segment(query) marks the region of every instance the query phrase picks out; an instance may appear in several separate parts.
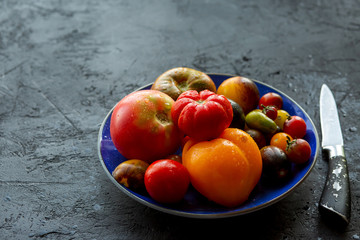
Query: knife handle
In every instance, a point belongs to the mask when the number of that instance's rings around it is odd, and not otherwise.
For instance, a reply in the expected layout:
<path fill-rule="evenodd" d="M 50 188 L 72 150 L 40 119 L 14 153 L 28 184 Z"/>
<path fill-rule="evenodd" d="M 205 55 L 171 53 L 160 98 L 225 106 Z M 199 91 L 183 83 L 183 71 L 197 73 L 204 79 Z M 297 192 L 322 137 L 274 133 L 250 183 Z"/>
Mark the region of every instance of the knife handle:
<path fill-rule="evenodd" d="M 351 203 L 350 188 L 349 177 L 346 158 L 345 157 L 344 151 L 342 146 L 333 147 L 325 148 L 323 149 L 327 151 L 329 160 L 329 166 L 327 178 L 325 185 L 319 204 L 319 211 L 327 220 L 340 227 L 346 227 L 349 223 L 350 217 Z"/>

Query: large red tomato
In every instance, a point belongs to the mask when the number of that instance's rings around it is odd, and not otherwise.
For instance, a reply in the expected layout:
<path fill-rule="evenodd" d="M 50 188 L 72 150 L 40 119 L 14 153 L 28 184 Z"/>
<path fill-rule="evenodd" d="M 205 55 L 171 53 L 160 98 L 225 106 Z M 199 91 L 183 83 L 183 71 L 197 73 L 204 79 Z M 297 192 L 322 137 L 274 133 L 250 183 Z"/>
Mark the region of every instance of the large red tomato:
<path fill-rule="evenodd" d="M 149 162 L 163 158 L 175 152 L 180 145 L 182 137 L 181 132 L 173 122 L 171 115 L 171 108 L 174 103 L 173 99 L 164 93 L 154 90 L 141 90 L 128 95 L 118 102 L 113 111 L 110 124 L 110 134 L 113 142 L 118 151 L 127 159 L 140 159 Z"/>

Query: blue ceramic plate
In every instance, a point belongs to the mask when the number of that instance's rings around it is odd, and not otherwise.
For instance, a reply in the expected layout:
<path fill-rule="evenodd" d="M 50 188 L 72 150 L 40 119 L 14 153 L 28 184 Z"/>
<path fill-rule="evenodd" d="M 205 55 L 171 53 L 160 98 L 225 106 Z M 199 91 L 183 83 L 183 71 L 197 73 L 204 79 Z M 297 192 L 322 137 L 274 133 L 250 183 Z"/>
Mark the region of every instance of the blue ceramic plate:
<path fill-rule="evenodd" d="M 106 173 L 112 182 L 122 191 L 130 197 L 147 206 L 170 214 L 194 218 L 222 218 L 241 215 L 256 211 L 271 205 L 285 197 L 304 181 L 314 167 L 318 153 L 319 147 L 319 143 L 317 131 L 312 121 L 306 112 L 292 99 L 280 91 L 270 86 L 255 80 L 253 80 L 256 84 L 259 90 L 261 96 L 268 92 L 275 92 L 279 94 L 283 97 L 283 109 L 287 111 L 290 115 L 297 115 L 303 118 L 307 125 L 307 132 L 304 138 L 310 143 L 312 154 L 310 159 L 305 165 L 299 166 L 293 165 L 291 178 L 283 184 L 271 187 L 267 185 L 263 184 L 261 179 L 246 202 L 239 206 L 234 208 L 226 208 L 209 201 L 195 190 L 191 186 L 184 199 L 180 203 L 173 205 L 160 204 L 152 199 L 145 193 L 135 192 L 121 185 L 113 178 L 111 174 L 116 167 L 122 162 L 126 160 L 115 148 L 110 136 L 110 120 L 113 109 L 108 114 L 104 120 L 100 128 L 98 140 L 98 152 L 101 163 Z M 221 74 L 208 74 L 213 80 L 218 87 L 223 81 L 234 76 Z M 150 89 L 151 84 L 149 84 L 137 90 Z"/>

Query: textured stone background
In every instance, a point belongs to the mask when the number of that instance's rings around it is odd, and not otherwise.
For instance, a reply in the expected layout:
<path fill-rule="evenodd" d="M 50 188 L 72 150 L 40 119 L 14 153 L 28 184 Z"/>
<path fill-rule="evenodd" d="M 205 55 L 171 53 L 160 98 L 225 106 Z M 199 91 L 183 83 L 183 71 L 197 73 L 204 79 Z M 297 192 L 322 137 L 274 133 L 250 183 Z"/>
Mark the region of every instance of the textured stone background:
<path fill-rule="evenodd" d="M 44 0 L 37 1 L 0 0 L 0 239 L 181 239 L 213 237 L 224 239 L 235 234 L 237 238 L 248 236 L 261 239 L 360 239 L 360 167 L 359 163 L 360 55 L 360 4 L 359 0 L 249 1 L 226 0 L 176 1 L 155 0 L 151 1 L 126 0 L 78 1 Z M 141 205 L 120 192 L 109 180 L 99 162 L 97 152 L 97 138 L 100 125 L 107 113 L 122 97 L 143 85 L 153 82 L 157 76 L 169 68 L 185 66 L 208 72 L 236 74 L 260 80 L 281 90 L 303 106 L 320 130 L 318 106 L 320 87 L 326 82 L 333 91 L 338 104 L 350 171 L 352 195 L 352 221 L 345 231 L 338 231 L 325 224 L 319 216 L 317 205 L 326 176 L 328 166 L 321 153 L 313 171 L 303 184 L 286 198 L 272 206 L 249 215 L 217 220 L 188 219 L 165 214 Z"/>

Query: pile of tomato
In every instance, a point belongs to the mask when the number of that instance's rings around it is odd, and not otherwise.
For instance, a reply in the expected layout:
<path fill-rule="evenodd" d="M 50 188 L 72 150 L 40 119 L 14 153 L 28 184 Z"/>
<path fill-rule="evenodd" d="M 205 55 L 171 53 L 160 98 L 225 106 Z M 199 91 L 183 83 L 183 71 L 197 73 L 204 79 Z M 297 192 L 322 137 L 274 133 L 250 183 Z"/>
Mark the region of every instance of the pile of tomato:
<path fill-rule="evenodd" d="M 119 183 L 134 190 L 145 189 L 154 200 L 163 203 L 176 203 L 182 200 L 190 185 L 211 201 L 227 207 L 233 207 L 244 203 L 262 176 L 268 184 L 275 184 L 280 181 L 285 181 L 291 174 L 291 164 L 304 164 L 310 159 L 311 151 L 310 145 L 304 138 L 307 128 L 305 121 L 299 116 L 291 116 L 283 108 L 283 98 L 273 91 L 260 96 L 256 84 L 249 79 L 241 77 L 233 77 L 226 80 L 216 89 L 215 85 L 207 75 L 196 70 L 185 68 L 174 68 L 160 75 L 150 90 L 142 90 L 132 93 L 120 100 L 113 110 L 110 125 L 110 134 L 115 147 L 127 160 L 118 165 L 112 174 Z M 182 154 L 175 154 L 180 149 Z"/>
<path fill-rule="evenodd" d="M 304 119 L 298 116 L 292 116 L 282 108 L 283 106 L 283 100 L 280 95 L 274 92 L 270 92 L 263 95 L 259 101 L 259 108 L 252 111 L 246 117 L 246 123 L 250 128 L 246 130 L 255 140 L 260 148 L 263 164 L 263 175 L 269 182 L 277 182 L 290 176 L 291 172 L 291 163 L 298 164 L 303 164 L 307 162 L 311 155 L 311 148 L 308 142 L 302 138 L 306 135 L 307 126 Z"/>

